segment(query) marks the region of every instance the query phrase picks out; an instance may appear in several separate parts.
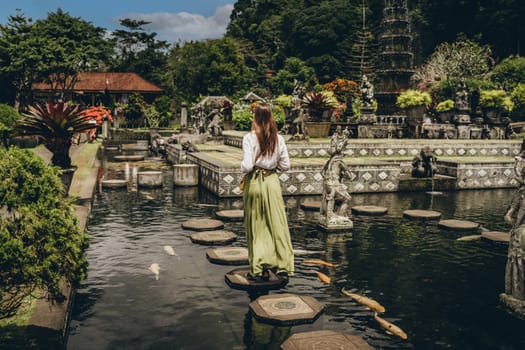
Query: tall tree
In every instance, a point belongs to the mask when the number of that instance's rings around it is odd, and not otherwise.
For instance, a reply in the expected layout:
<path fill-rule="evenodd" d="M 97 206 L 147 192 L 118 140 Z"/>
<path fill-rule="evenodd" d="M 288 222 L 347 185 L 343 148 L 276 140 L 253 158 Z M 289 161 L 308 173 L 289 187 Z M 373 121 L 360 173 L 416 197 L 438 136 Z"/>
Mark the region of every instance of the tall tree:
<path fill-rule="evenodd" d="M 238 96 L 246 92 L 254 81 L 254 74 L 246 65 L 238 43 L 233 38 L 212 39 L 204 41 L 190 42 L 175 45 L 170 52 L 170 71 L 178 97 L 189 102 L 194 101 L 201 95 L 215 95 Z"/>
<path fill-rule="evenodd" d="M 112 68 L 114 71 L 125 72 L 135 72 L 147 80 L 157 84 L 166 89 L 169 84 L 167 80 L 166 69 L 167 65 L 169 44 L 166 41 L 156 40 L 157 32 L 147 33 L 144 27 L 151 23 L 146 21 L 126 18 L 120 20 L 120 24 L 127 29 L 118 29 L 113 32 L 112 37 L 115 44 L 115 49 L 116 59 Z"/>

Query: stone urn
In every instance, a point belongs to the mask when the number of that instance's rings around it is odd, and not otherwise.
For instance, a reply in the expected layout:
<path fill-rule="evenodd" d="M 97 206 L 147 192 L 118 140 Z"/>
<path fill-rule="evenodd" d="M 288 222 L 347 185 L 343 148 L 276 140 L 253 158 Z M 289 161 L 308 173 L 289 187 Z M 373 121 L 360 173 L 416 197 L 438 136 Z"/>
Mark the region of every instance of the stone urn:
<path fill-rule="evenodd" d="M 60 179 L 64 187 L 65 191 L 65 195 L 67 198 L 69 191 L 70 187 L 72 183 L 73 177 L 77 169 L 77 166 L 72 166 L 68 168 L 64 168 L 60 169 L 61 173 L 60 175 Z"/>
<path fill-rule="evenodd" d="M 323 121 L 315 122 L 311 121 L 313 122 L 305 122 L 306 128 L 308 132 L 308 136 L 312 138 L 319 138 L 328 137 L 330 128 L 332 123 L 328 121 Z"/>

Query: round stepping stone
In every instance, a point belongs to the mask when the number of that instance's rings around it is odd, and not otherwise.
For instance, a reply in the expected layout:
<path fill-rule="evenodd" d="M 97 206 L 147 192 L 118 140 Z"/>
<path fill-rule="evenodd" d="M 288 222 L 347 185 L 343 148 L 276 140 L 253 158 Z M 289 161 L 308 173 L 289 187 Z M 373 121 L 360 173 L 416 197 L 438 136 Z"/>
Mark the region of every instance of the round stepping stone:
<path fill-rule="evenodd" d="M 357 336 L 326 330 L 317 331 L 298 333 L 294 334 L 287 339 L 281 346 L 281 350 L 302 350 L 325 349 L 363 350 L 373 350 L 373 348 L 363 339 Z"/>
<path fill-rule="evenodd" d="M 229 231 L 218 230 L 216 231 L 204 231 L 191 234 L 190 238 L 193 243 L 205 245 L 222 245 L 230 243 L 237 239 L 237 235 Z"/>
<path fill-rule="evenodd" d="M 220 247 L 206 250 L 206 256 L 210 262 L 222 265 L 245 265 L 249 264 L 248 255 L 248 250 L 243 247 Z"/>
<path fill-rule="evenodd" d="M 122 179 L 108 179 L 106 180 L 102 180 L 101 183 L 103 188 L 123 188 L 127 187 L 128 183 L 128 180 Z"/>
<path fill-rule="evenodd" d="M 261 296 L 249 304 L 251 312 L 255 315 L 255 318 L 261 321 L 277 325 L 295 325 L 299 324 L 312 323 L 319 317 L 325 307 L 312 297 L 286 293 L 284 294 L 276 294 Z"/>
<path fill-rule="evenodd" d="M 220 219 L 222 219 L 232 221 L 239 221 L 243 220 L 244 216 L 244 211 L 242 210 L 220 210 L 222 211 L 218 211 L 214 214 Z"/>
<path fill-rule="evenodd" d="M 104 150 L 111 151 L 118 151 L 120 148 L 117 146 L 106 146 L 105 145 Z"/>
<path fill-rule="evenodd" d="M 300 204 L 301 209 L 311 211 L 316 211 L 320 210 L 321 205 L 321 201 L 306 201 Z"/>
<path fill-rule="evenodd" d="M 251 291 L 249 292 L 257 291 L 257 292 L 270 290 L 283 288 L 288 282 L 288 278 L 283 278 L 277 275 L 270 271 L 270 277 L 268 281 L 253 281 L 248 278 L 248 274 L 250 271 L 250 267 L 244 267 L 242 268 L 235 269 L 229 272 L 225 276 L 225 281 L 231 288 L 240 290 Z"/>
<path fill-rule="evenodd" d="M 362 205 L 364 206 L 355 206 L 351 209 L 353 214 L 364 215 L 374 216 L 383 215 L 387 213 L 388 212 L 388 208 L 380 206 L 366 205 Z"/>
<path fill-rule="evenodd" d="M 510 233 L 508 232 L 492 231 L 488 231 L 490 232 L 484 232 L 481 234 L 481 238 L 488 241 L 495 243 L 502 244 L 509 244 L 510 237 Z"/>
<path fill-rule="evenodd" d="M 437 211 L 427 210 L 407 210 L 403 212 L 403 216 L 406 218 L 412 219 L 423 220 L 439 220 L 442 214 L 441 213 Z"/>
<path fill-rule="evenodd" d="M 118 155 L 114 157 L 115 162 L 116 161 L 140 161 L 144 160 L 144 156 L 140 155 Z"/>
<path fill-rule="evenodd" d="M 473 231 L 478 229 L 480 225 L 477 223 L 471 221 L 463 220 L 450 219 L 446 220 L 442 220 L 438 222 L 438 227 L 444 229 L 458 231 Z"/>
<path fill-rule="evenodd" d="M 142 171 L 137 173 L 137 182 L 139 186 L 146 187 L 161 187 L 163 178 L 162 175 L 162 171 Z"/>
<path fill-rule="evenodd" d="M 221 229 L 224 227 L 224 223 L 220 220 L 210 219 L 205 218 L 203 219 L 191 219 L 186 221 L 181 224 L 182 228 L 197 231 L 208 231 Z"/>

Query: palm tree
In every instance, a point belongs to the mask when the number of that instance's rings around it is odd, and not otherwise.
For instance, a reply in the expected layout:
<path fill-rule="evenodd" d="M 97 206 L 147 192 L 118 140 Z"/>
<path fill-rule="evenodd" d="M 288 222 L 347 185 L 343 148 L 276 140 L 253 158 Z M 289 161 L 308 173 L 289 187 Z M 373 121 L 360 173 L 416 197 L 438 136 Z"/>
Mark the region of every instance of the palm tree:
<path fill-rule="evenodd" d="M 78 105 L 70 105 L 62 102 L 54 104 L 49 102 L 43 105 L 37 103 L 34 107 L 30 106 L 28 112 L 22 114 L 22 119 L 16 127 L 16 131 L 21 135 L 36 136 L 41 139 L 44 145 L 52 154 L 51 164 L 66 169 L 71 167 L 71 159 L 69 153 L 72 142 L 72 136 L 76 133 L 83 132 L 93 128 L 94 126 L 86 116 L 80 112 Z"/>

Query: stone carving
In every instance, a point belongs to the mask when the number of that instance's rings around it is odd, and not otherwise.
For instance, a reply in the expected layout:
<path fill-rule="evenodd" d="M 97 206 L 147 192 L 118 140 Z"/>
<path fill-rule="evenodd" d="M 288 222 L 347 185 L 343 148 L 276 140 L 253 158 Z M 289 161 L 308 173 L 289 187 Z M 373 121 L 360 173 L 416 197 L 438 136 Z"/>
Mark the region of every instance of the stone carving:
<path fill-rule="evenodd" d="M 182 141 L 181 146 L 183 151 L 192 153 L 193 152 L 199 152 L 195 145 L 194 146 L 190 140 L 187 140 L 183 142 Z"/>
<path fill-rule="evenodd" d="M 165 158 L 167 157 L 167 143 L 165 139 L 158 133 L 156 133 L 151 136 L 149 148 L 151 152 L 160 157 Z"/>
<path fill-rule="evenodd" d="M 469 98 L 466 83 L 462 80 L 459 84 L 456 92 L 455 101 L 455 106 L 456 110 L 463 112 L 468 112 L 470 109 Z"/>
<path fill-rule="evenodd" d="M 351 196 L 342 181 L 345 178 L 350 178 L 350 173 L 343 159 L 343 152 L 347 145 L 351 131 L 347 128 L 344 130 L 338 125 L 331 139 L 330 150 L 329 149 L 330 157 L 322 170 L 323 182 L 323 192 L 320 213 L 320 218 L 319 225 L 323 228 L 328 230 L 345 229 L 353 228 L 353 223 L 348 214 L 348 208 L 351 200 Z M 336 210 L 336 200 L 343 201 Z"/>
<path fill-rule="evenodd" d="M 218 109 L 214 109 L 208 114 L 207 119 L 211 121 L 207 124 L 207 132 L 211 134 L 213 136 L 218 136 L 222 135 L 223 127 L 222 129 L 221 115 L 220 111 Z"/>
<path fill-rule="evenodd" d="M 203 106 L 199 105 L 197 105 L 193 108 L 192 112 L 191 117 L 193 121 L 192 125 L 194 130 L 196 134 L 202 134 L 206 132 L 206 117 L 207 117 Z"/>
<path fill-rule="evenodd" d="M 412 176 L 415 177 L 422 178 L 429 177 L 433 177 L 437 172 L 437 167 L 435 163 L 437 159 L 434 154 L 432 149 L 428 146 L 426 146 L 421 150 L 419 155 L 415 156 L 412 162 Z"/>
<path fill-rule="evenodd" d="M 363 74 L 361 81 L 361 97 L 363 105 L 363 107 L 372 107 L 373 105 L 374 93 L 374 88 L 373 84 L 369 81 L 365 74 L 364 76 Z"/>
<path fill-rule="evenodd" d="M 525 317 L 525 272 L 523 260 L 523 256 L 525 248 L 525 162 L 522 151 L 516 158 L 514 169 L 515 173 L 515 178 L 519 185 L 517 191 L 506 212 L 504 218 L 507 223 L 512 225 L 510 233 L 509 244 L 505 274 L 505 293 L 500 294 L 500 300 L 512 311 L 521 317 Z"/>

